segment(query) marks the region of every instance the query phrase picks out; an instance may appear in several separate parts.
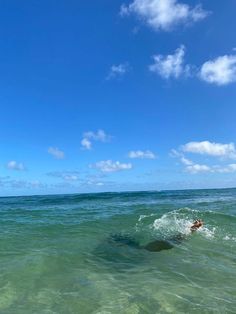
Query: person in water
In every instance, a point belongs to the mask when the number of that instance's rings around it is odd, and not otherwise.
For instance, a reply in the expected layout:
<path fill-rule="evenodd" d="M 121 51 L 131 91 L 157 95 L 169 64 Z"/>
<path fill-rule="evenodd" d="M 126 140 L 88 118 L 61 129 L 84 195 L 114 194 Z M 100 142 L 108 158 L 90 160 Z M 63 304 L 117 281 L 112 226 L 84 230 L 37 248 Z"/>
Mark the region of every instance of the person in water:
<path fill-rule="evenodd" d="M 190 228 L 191 232 L 193 232 L 197 230 L 198 229 L 203 226 L 203 221 L 201 219 L 197 219 L 199 220 L 196 220 Z"/>
<path fill-rule="evenodd" d="M 152 252 L 158 252 L 164 250 L 170 249 L 179 244 L 185 239 L 186 239 L 186 236 L 182 234 L 178 234 L 178 235 L 170 239 L 166 240 L 156 240 L 152 242 L 149 243 L 143 247 L 145 249 Z M 191 225 L 190 230 L 192 233 L 199 229 L 199 228 L 203 226 L 203 222 L 201 219 L 197 219 L 197 220 L 193 222 L 192 227 Z"/>

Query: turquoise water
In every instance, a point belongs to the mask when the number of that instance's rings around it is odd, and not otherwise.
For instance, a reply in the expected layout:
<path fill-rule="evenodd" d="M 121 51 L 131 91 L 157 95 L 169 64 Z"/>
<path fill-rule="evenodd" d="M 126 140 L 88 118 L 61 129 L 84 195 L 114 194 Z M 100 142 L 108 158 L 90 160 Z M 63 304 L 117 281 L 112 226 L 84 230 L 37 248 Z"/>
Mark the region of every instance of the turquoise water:
<path fill-rule="evenodd" d="M 0 313 L 40 313 L 83 313 L 105 314 L 113 313 L 236 313 L 236 189 L 223 189 L 221 190 L 206 190 L 116 193 L 50 196 L 14 197 L 0 198 Z M 167 240 L 180 233 L 185 235 L 185 240 L 171 249 L 158 252 L 151 252 L 144 249 L 145 245 L 154 240 Z M 189 234 L 189 227 L 195 218 L 204 219 L 205 226 L 193 234 Z M 131 244 L 133 240 L 139 244 L 139 248 Z"/>

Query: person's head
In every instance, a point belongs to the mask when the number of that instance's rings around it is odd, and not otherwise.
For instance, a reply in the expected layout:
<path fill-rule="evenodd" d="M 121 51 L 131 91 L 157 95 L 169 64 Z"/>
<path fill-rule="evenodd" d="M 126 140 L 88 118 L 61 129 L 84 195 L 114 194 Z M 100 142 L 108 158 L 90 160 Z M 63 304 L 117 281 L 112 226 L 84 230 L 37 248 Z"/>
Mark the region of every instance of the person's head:
<path fill-rule="evenodd" d="M 196 219 L 198 220 L 194 221 L 193 225 L 190 227 L 191 231 L 195 231 L 201 227 L 202 225 L 203 227 L 203 221 L 200 219 Z"/>

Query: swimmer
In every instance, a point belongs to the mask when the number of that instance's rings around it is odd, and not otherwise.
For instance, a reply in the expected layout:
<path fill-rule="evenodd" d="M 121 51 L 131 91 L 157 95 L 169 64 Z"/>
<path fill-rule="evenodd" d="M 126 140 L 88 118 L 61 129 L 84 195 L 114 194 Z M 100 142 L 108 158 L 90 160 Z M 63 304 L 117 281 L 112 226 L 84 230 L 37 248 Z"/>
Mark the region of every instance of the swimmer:
<path fill-rule="evenodd" d="M 203 226 L 203 221 L 201 219 L 197 219 L 190 228 L 191 232 L 193 232 L 197 230 L 201 227 Z"/>

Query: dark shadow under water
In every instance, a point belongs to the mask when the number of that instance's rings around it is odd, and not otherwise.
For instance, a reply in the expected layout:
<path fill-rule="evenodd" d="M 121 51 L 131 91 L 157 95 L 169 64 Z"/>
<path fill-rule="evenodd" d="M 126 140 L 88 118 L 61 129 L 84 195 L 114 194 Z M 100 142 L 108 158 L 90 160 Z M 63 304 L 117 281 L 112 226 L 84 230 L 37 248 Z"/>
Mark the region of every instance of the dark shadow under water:
<path fill-rule="evenodd" d="M 171 249 L 182 243 L 182 242 L 186 237 L 180 234 L 167 240 L 163 239 L 158 239 L 150 242 L 145 245 L 141 245 L 134 237 L 128 234 L 121 234 L 112 234 L 102 241 L 93 251 L 93 257 L 92 262 L 96 261 L 96 263 L 98 262 L 100 266 L 99 271 L 103 271 L 101 270 L 107 271 L 107 269 L 111 267 L 116 270 L 120 272 L 126 272 L 136 268 L 141 265 L 145 265 L 147 260 L 150 256 L 147 251 L 152 252 L 159 252 Z"/>
<path fill-rule="evenodd" d="M 164 250 L 168 250 L 173 248 L 177 245 L 181 244 L 183 240 L 187 239 L 185 238 L 187 237 L 182 234 L 178 234 L 175 236 L 171 238 L 163 240 L 161 239 L 152 241 L 145 245 L 140 245 L 138 241 L 135 240 L 135 239 L 128 235 L 117 234 L 113 234 L 108 240 L 110 242 L 115 244 L 113 245 L 121 245 L 121 246 L 125 245 L 138 249 L 143 249 L 152 252 L 159 252 Z"/>

